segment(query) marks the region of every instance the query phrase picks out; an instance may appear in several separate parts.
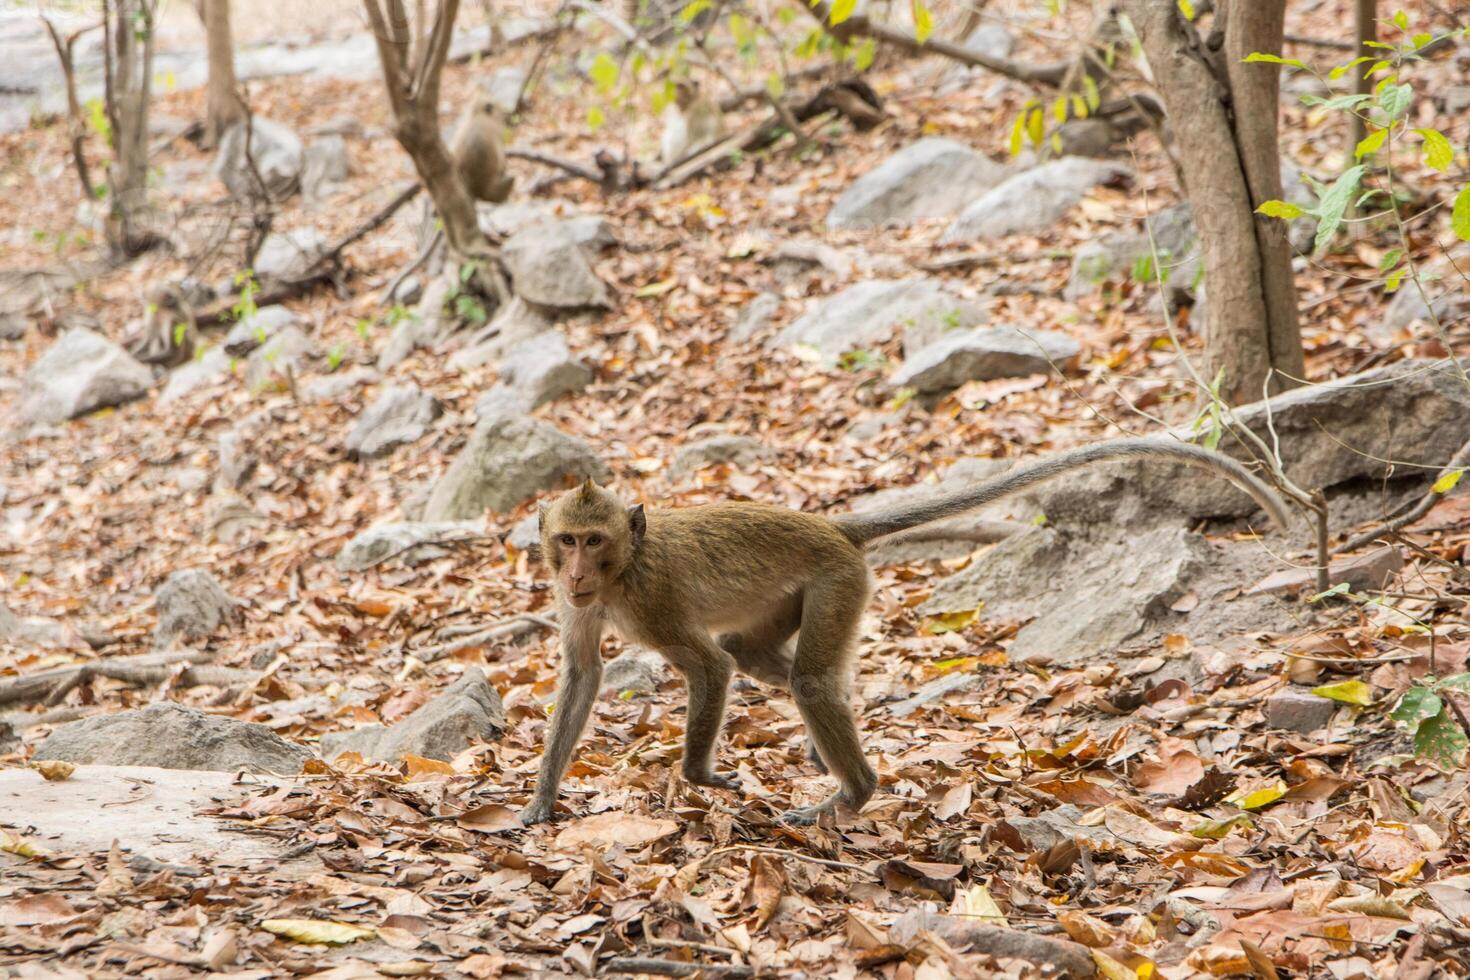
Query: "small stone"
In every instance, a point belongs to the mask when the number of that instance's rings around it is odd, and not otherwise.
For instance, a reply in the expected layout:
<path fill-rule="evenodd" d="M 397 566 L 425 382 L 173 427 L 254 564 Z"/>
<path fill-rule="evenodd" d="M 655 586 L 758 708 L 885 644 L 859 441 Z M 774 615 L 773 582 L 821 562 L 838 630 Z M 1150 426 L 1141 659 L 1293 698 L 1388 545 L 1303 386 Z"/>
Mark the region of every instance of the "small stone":
<path fill-rule="evenodd" d="M 748 467 L 760 459 L 771 455 L 771 450 L 749 437 L 733 435 L 720 435 L 697 441 L 681 448 L 675 455 L 669 469 L 670 476 L 677 479 L 710 465 L 725 463 L 738 467 Z"/>
<path fill-rule="evenodd" d="M 500 381 L 520 393 L 528 411 L 561 397 L 582 390 L 591 382 L 593 376 L 590 368 L 572 355 L 565 339 L 559 331 L 548 330 L 526 339 L 508 350 L 499 366 Z M 477 405 L 477 412 L 483 417 L 488 413 L 479 411 Z"/>
<path fill-rule="evenodd" d="M 1287 687 L 1270 696 L 1265 704 L 1265 718 L 1270 728 L 1308 734 L 1326 727 L 1331 723 L 1339 706 L 1337 702 L 1311 693 L 1309 689 L 1292 687 Z"/>
<path fill-rule="evenodd" d="M 163 648 L 176 638 L 189 639 L 205 639 L 221 626 L 238 619 L 238 602 L 227 593 L 215 577 L 204 569 L 189 569 L 172 573 L 160 588 L 155 599 L 158 620 L 154 635 L 154 648 Z"/>
<path fill-rule="evenodd" d="M 953 334 L 923 348 L 906 360 L 890 380 L 895 387 L 910 387 L 925 394 L 952 390 L 968 382 L 1051 373 L 1064 369 L 1080 351 L 1080 344 L 1065 334 L 1046 330 L 1024 331 L 1010 327 L 977 329 Z"/>
<path fill-rule="evenodd" d="M 941 137 L 924 138 L 896 152 L 878 166 L 851 183 L 834 204 L 826 221 L 830 228 L 877 228 L 892 224 L 909 224 L 925 218 L 947 217 L 956 214 L 970 201 L 1002 181 L 1007 170 L 966 145 Z"/>
<path fill-rule="evenodd" d="M 440 405 L 434 398 L 414 384 L 407 383 L 388 387 L 362 414 L 346 437 L 345 444 L 350 459 L 370 458 L 386 454 L 399 445 L 413 442 L 421 438 L 441 412 Z"/>
<path fill-rule="evenodd" d="M 42 744 L 33 757 L 38 760 L 59 759 L 79 764 L 126 766 L 151 766 L 179 770 L 244 771 L 289 774 L 297 774 L 313 754 L 303 747 L 287 741 L 266 726 L 217 715 L 170 702 L 159 702 L 144 708 L 88 718 L 59 726 Z"/>
<path fill-rule="evenodd" d="M 474 742 L 494 740 L 506 728 L 506 718 L 500 695 L 489 684 L 482 670 L 472 665 L 460 679 L 398 723 L 388 726 L 373 724 L 362 726 L 349 732 L 329 733 L 322 736 L 320 742 L 322 757 L 330 761 L 347 751 L 356 751 L 368 760 L 395 763 L 408 754 L 447 762 Z"/>
<path fill-rule="evenodd" d="M 629 692 L 643 694 L 655 692 L 668 672 L 666 662 L 657 652 L 643 648 L 635 647 L 627 650 L 604 665 L 601 693 L 605 697 L 619 697 Z"/>
<path fill-rule="evenodd" d="M 341 135 L 327 134 L 317 139 L 306 148 L 301 179 L 303 197 L 310 203 L 317 203 L 334 191 L 350 176 L 351 166 L 345 140 Z"/>
<path fill-rule="evenodd" d="M 436 542 L 482 534 L 485 528 L 479 521 L 445 521 L 433 522 L 413 521 L 377 525 L 357 535 L 338 553 L 335 562 L 339 572 L 350 573 L 365 571 L 390 558 L 409 566 L 446 555 L 446 549 L 433 547 Z"/>
<path fill-rule="evenodd" d="M 260 248 L 255 259 L 254 272 L 257 280 L 289 280 L 306 274 L 326 249 L 325 239 L 321 232 L 311 227 L 302 227 L 269 235 Z"/>
<path fill-rule="evenodd" d="M 1346 584 L 1355 592 L 1376 591 L 1387 587 L 1405 564 L 1402 552 L 1395 547 L 1383 547 L 1368 554 L 1329 563 L 1328 571 L 1329 587 Z M 1280 593 L 1297 593 L 1316 590 L 1316 569 L 1308 567 L 1287 569 L 1271 574 L 1246 590 L 1246 595 L 1275 592 Z"/>
<path fill-rule="evenodd" d="M 601 241 L 606 224 L 596 217 L 541 222 L 518 232 L 503 244 L 501 254 L 517 295 L 538 306 L 563 309 L 610 308 L 611 300 L 607 286 L 595 275 L 588 257 L 588 249 Z"/>
<path fill-rule="evenodd" d="M 762 292 L 747 303 L 739 312 L 729 331 L 729 339 L 737 341 L 745 341 L 765 330 L 781 306 L 781 296 L 772 292 Z"/>
<path fill-rule="evenodd" d="M 1119 164 L 1075 157 L 1064 157 L 1040 165 L 1009 178 L 967 206 L 941 238 L 943 242 L 985 240 L 1020 234 L 1038 234 L 1055 226 L 1097 185 L 1122 179 L 1132 172 Z"/>
<path fill-rule="evenodd" d="M 153 382 L 153 373 L 148 367 L 135 359 L 121 346 L 89 329 L 79 327 L 69 330 L 34 363 L 24 376 L 20 406 L 20 415 L 29 422 L 53 423 L 80 416 L 100 408 L 119 405 L 144 395 Z"/>
<path fill-rule="evenodd" d="M 258 309 L 253 313 L 241 319 L 230 329 L 223 343 L 224 352 L 235 357 L 243 357 L 263 344 L 286 326 L 299 326 L 301 321 L 299 316 L 288 308 L 278 305 L 270 305 Z"/>
<path fill-rule="evenodd" d="M 291 325 L 284 328 L 249 355 L 245 371 L 245 382 L 250 392 L 259 392 L 272 387 L 284 391 L 289 375 L 300 376 L 302 369 L 302 362 L 312 349 L 311 341 L 298 327 Z"/>
<path fill-rule="evenodd" d="M 289 196 L 299 186 L 304 160 L 303 146 L 299 136 L 287 125 L 260 117 L 254 117 L 247 123 L 243 121 L 230 126 L 221 138 L 214 166 L 215 172 L 235 199 L 248 200 L 260 196 L 262 181 L 268 197 L 279 200 Z"/>
<path fill-rule="evenodd" d="M 985 324 L 989 313 L 984 306 L 950 292 L 938 279 L 863 281 L 816 302 L 807 312 L 768 341 L 768 347 L 793 346 L 813 348 L 823 365 L 836 365 L 847 352 L 864 349 L 886 342 L 901 329 L 906 354 L 918 349 L 954 330 L 964 330 Z"/>

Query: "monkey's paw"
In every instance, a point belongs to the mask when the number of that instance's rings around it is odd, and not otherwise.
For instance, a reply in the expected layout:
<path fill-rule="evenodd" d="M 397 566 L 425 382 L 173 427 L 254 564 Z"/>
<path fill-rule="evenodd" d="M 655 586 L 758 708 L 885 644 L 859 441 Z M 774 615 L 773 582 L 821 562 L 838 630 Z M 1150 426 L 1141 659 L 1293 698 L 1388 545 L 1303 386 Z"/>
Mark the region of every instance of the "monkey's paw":
<path fill-rule="evenodd" d="M 810 826 L 816 824 L 823 815 L 834 811 L 832 806 L 825 804 L 815 806 L 788 810 L 778 816 L 778 821 L 791 826 Z"/>
<path fill-rule="evenodd" d="M 685 772 L 685 780 L 694 785 L 705 786 L 739 792 L 741 787 L 739 779 L 731 775 L 711 772 L 707 773 L 696 773 L 692 774 Z"/>
<path fill-rule="evenodd" d="M 543 801 L 533 800 L 520 811 L 519 817 L 523 825 L 528 826 L 551 821 L 554 810 L 554 801 Z"/>

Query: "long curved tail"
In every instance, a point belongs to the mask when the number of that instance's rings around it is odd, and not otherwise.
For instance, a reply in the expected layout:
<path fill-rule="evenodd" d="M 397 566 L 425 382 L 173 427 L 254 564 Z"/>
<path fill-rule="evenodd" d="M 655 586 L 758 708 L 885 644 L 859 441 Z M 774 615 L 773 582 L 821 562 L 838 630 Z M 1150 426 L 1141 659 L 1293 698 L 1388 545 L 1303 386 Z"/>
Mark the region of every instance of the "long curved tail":
<path fill-rule="evenodd" d="M 1285 505 L 1273 489 L 1232 458 L 1186 443 L 1143 438 L 1114 440 L 1072 450 L 1019 469 L 991 481 L 963 489 L 934 500 L 918 502 L 877 513 L 839 515 L 833 519 L 841 531 L 857 545 L 966 512 L 1095 463 L 1122 459 L 1153 458 L 1172 460 L 1214 472 L 1250 495 L 1280 529 L 1286 529 L 1289 522 Z"/>

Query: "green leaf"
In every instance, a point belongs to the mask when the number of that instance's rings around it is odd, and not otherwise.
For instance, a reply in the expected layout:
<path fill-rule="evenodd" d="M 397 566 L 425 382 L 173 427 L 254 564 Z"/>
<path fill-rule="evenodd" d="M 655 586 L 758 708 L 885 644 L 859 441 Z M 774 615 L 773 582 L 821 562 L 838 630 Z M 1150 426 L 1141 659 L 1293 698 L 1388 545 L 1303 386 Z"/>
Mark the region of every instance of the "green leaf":
<path fill-rule="evenodd" d="M 1437 715 L 1422 722 L 1416 732 L 1414 742 L 1417 755 L 1444 768 L 1455 768 L 1461 764 L 1467 745 L 1467 735 L 1449 712 L 1442 710 Z"/>
<path fill-rule="evenodd" d="M 1321 254 L 1341 225 L 1347 207 L 1358 187 L 1365 170 L 1361 164 L 1343 173 L 1320 199 L 1318 211 L 1319 223 L 1313 251 Z"/>
<path fill-rule="evenodd" d="M 1380 129 L 1369 134 L 1358 143 L 1355 149 L 1355 159 L 1361 159 L 1366 155 L 1370 155 L 1377 152 L 1386 141 L 1388 134 L 1388 129 Z"/>
<path fill-rule="evenodd" d="M 876 56 L 876 40 L 870 37 L 865 39 L 855 50 L 853 58 L 853 66 L 858 73 L 865 72 L 874 63 Z"/>
<path fill-rule="evenodd" d="M 1407 266 L 1396 270 L 1388 276 L 1385 282 L 1385 292 L 1391 294 L 1397 292 L 1406 276 L 1408 271 Z"/>
<path fill-rule="evenodd" d="M 1401 31 L 1407 32 L 1410 26 L 1407 15 L 1403 10 L 1397 10 L 1393 16 L 1392 21 Z"/>
<path fill-rule="evenodd" d="M 1403 257 L 1405 251 L 1401 248 L 1394 248 L 1385 253 L 1380 261 L 1379 272 L 1386 273 L 1395 267 Z"/>
<path fill-rule="evenodd" d="M 1354 68 L 1363 63 L 1374 60 L 1374 56 L 1360 56 L 1345 64 L 1334 68 L 1328 73 L 1331 80 L 1339 80 Z"/>
<path fill-rule="evenodd" d="M 1434 37 L 1431 33 L 1416 33 L 1411 39 L 1415 51 L 1418 51 L 1433 41 Z"/>
<path fill-rule="evenodd" d="M 1465 472 L 1465 468 L 1459 468 L 1446 473 L 1435 482 L 1432 487 L 1432 491 L 1437 494 L 1443 494 L 1447 493 L 1457 485 L 1460 481 Z"/>
<path fill-rule="evenodd" d="M 1470 693 L 1470 673 L 1463 673 L 1452 675 L 1441 680 L 1434 686 L 1438 689 L 1447 689 Z"/>
<path fill-rule="evenodd" d="M 1308 603 L 1315 603 L 1331 597 L 1342 595 L 1350 594 L 1351 590 L 1351 583 L 1341 582 L 1327 590 L 1316 594 L 1308 598 Z"/>
<path fill-rule="evenodd" d="M 1414 131 L 1424 139 L 1424 151 L 1426 163 L 1433 169 L 1442 173 L 1447 171 L 1454 161 L 1454 151 L 1452 145 L 1447 137 L 1437 129 L 1427 128 Z"/>
<path fill-rule="evenodd" d="M 711 6 L 711 0 L 690 0 L 680 12 L 680 17 L 685 24 L 690 23 L 703 11 Z"/>
<path fill-rule="evenodd" d="M 1395 119 L 1404 114 L 1412 103 L 1413 91 L 1412 86 L 1405 84 L 1387 84 L 1379 94 L 1379 105 L 1390 119 Z"/>
<path fill-rule="evenodd" d="M 599 92 L 605 95 L 611 91 L 617 83 L 619 75 L 619 67 L 615 60 L 606 52 L 600 52 L 595 58 L 590 68 L 589 73 Z"/>
<path fill-rule="evenodd" d="M 1309 70 L 1307 65 L 1299 59 L 1291 58 L 1283 58 L 1277 55 L 1260 52 L 1253 52 L 1244 59 L 1244 63 L 1264 63 L 1293 66 L 1305 70 Z"/>
<path fill-rule="evenodd" d="M 1018 156 L 1024 148 L 1026 112 L 1018 114 L 1013 124 L 1008 147 L 1011 156 Z"/>
<path fill-rule="evenodd" d="M 915 39 L 920 44 L 924 44 L 933 33 L 934 27 L 932 15 L 925 4 L 919 0 L 912 0 L 912 13 L 915 26 Z"/>
<path fill-rule="evenodd" d="M 1100 91 L 1095 80 L 1089 74 L 1083 78 L 1084 91 L 1085 97 L 1090 110 L 1095 111 L 1100 107 Z"/>
<path fill-rule="evenodd" d="M 1453 209 L 1452 228 L 1457 237 L 1464 241 L 1470 241 L 1470 184 L 1467 184 L 1459 193 L 1456 198 Z"/>
<path fill-rule="evenodd" d="M 1349 680 L 1333 684 L 1320 686 L 1312 689 L 1312 694 L 1347 704 L 1361 706 L 1370 706 L 1374 701 L 1371 690 L 1367 684 L 1359 680 Z"/>
<path fill-rule="evenodd" d="M 606 121 L 606 115 L 604 110 L 599 106 L 593 105 L 588 107 L 586 114 L 586 119 L 589 130 L 596 131 L 602 127 Z"/>
<path fill-rule="evenodd" d="M 1214 840 L 1220 840 L 1229 835 L 1231 831 L 1238 827 L 1244 830 L 1251 830 L 1254 825 L 1249 815 L 1244 813 L 1239 813 L 1227 819 L 1219 820 L 1208 820 L 1190 829 L 1189 833 L 1195 837 Z"/>
<path fill-rule="evenodd" d="M 834 26 L 838 25 L 849 19 L 856 10 L 857 0 L 834 0 L 830 8 L 829 23 Z"/>
<path fill-rule="evenodd" d="M 1027 122 L 1027 134 L 1033 145 L 1040 146 L 1043 141 L 1045 129 L 1043 109 L 1035 108 L 1029 114 Z"/>
<path fill-rule="evenodd" d="M 1278 200 L 1270 200 L 1265 202 L 1256 209 L 1257 213 L 1270 217 L 1289 220 L 1306 216 L 1307 212 L 1294 203 Z"/>
<path fill-rule="evenodd" d="M 1428 687 L 1412 687 L 1404 694 L 1390 716 L 1394 721 L 1404 724 L 1412 731 L 1417 731 L 1420 723 L 1440 713 L 1443 708 L 1442 700 Z"/>
<path fill-rule="evenodd" d="M 1053 119 L 1058 123 L 1062 123 L 1066 122 L 1068 114 L 1068 98 L 1064 95 L 1056 98 L 1052 104 L 1051 109 Z"/>

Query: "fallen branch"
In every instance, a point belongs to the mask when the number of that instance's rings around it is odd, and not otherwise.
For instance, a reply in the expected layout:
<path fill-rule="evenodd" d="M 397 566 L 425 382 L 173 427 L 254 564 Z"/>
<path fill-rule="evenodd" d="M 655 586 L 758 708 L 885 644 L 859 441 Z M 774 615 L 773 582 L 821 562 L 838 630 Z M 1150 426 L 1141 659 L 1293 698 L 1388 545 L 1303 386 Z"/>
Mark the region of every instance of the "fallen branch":
<path fill-rule="evenodd" d="M 1332 550 L 1334 555 L 1352 551 L 1376 542 L 1381 537 L 1392 534 L 1417 522 L 1442 500 L 1449 491 L 1448 487 L 1445 491 L 1430 490 L 1406 511 L 1376 527 L 1353 537 L 1343 544 Z M 1436 484 L 1470 465 L 1470 442 L 1466 442 L 1456 453 L 1450 462 L 1436 477 Z"/>
<path fill-rule="evenodd" d="M 537 150 L 518 147 L 511 147 L 506 150 L 506 157 L 526 160 L 562 170 L 574 176 L 600 184 L 604 179 L 604 173 L 599 169 Z"/>
<path fill-rule="evenodd" d="M 70 691 L 94 678 L 101 677 L 141 686 L 157 685 L 177 673 L 173 683 L 179 687 L 210 685 L 226 686 L 252 681 L 257 676 L 253 671 L 206 665 L 213 655 L 198 651 L 183 651 L 121 658 L 103 659 L 51 668 L 11 678 L 0 684 L 0 705 L 18 702 L 42 702 L 52 706 Z"/>
<path fill-rule="evenodd" d="M 259 292 L 254 299 L 257 307 L 267 306 L 300 296 L 321 283 L 336 278 L 342 253 L 350 246 L 382 225 L 422 190 L 422 183 L 415 182 L 403 190 L 391 201 L 370 218 L 317 257 L 305 273 L 282 281 Z M 217 326 L 230 321 L 239 294 L 231 294 L 197 316 L 199 326 Z"/>
<path fill-rule="evenodd" d="M 539 627 L 555 631 L 559 628 L 555 622 L 544 617 L 524 612 L 466 637 L 419 651 L 410 651 L 409 655 L 424 663 L 431 663 L 462 650 L 482 645 L 491 640 L 528 633 Z"/>

